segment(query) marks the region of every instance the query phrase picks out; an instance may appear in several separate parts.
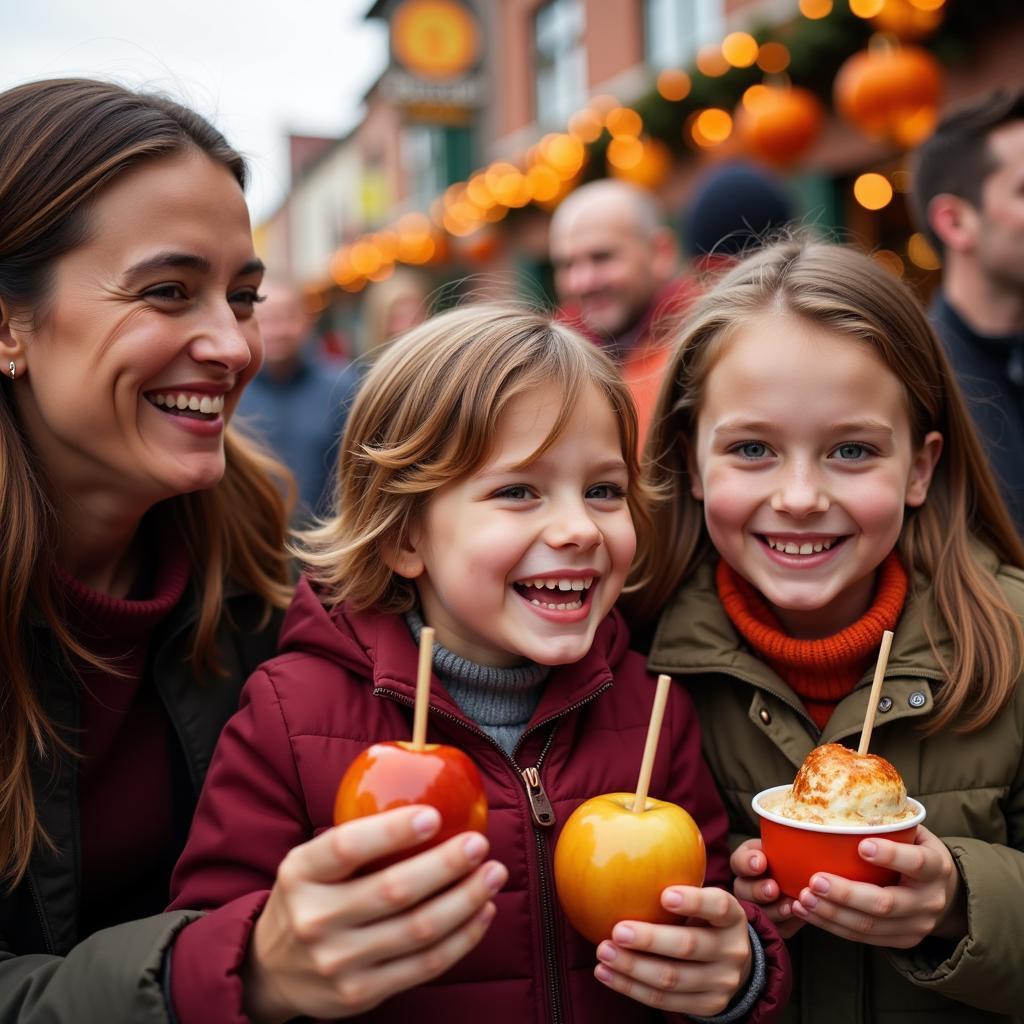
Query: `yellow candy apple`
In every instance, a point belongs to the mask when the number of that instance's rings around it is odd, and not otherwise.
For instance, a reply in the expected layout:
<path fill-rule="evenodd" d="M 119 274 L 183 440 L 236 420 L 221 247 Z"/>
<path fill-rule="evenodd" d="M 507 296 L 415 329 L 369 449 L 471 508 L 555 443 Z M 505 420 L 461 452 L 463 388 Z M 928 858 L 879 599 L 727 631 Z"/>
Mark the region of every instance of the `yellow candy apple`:
<path fill-rule="evenodd" d="M 625 919 L 661 923 L 679 923 L 680 918 L 661 907 L 661 892 L 670 885 L 702 886 L 706 868 L 706 855 L 702 834 L 691 816 L 676 804 L 647 797 L 642 812 L 633 812 L 634 793 L 612 793 L 593 797 L 578 807 L 564 824 L 556 846 L 554 860 L 555 885 L 560 902 L 572 926 L 594 945 L 609 937 L 615 924 Z"/>

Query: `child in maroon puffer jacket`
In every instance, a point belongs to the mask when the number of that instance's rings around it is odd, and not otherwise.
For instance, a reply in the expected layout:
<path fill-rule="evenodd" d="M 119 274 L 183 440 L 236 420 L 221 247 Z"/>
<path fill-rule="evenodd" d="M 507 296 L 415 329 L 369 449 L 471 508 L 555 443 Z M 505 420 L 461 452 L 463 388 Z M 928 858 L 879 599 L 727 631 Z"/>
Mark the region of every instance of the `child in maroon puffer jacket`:
<path fill-rule="evenodd" d="M 700 1013 L 721 1021 L 773 1019 L 790 983 L 784 949 L 766 919 L 727 892 L 726 818 L 703 762 L 695 714 L 681 688 L 673 687 L 650 792 L 688 808 L 702 829 L 709 853 L 708 888 L 668 887 L 661 896 L 678 925 L 622 921 L 596 951 L 572 930 L 558 908 L 551 881 L 551 854 L 558 830 L 575 807 L 592 794 L 632 789 L 641 757 L 654 686 L 613 607 L 634 557 L 634 518 L 647 518 L 636 458 L 636 416 L 626 389 L 605 355 L 570 330 L 538 315 L 504 307 L 472 306 L 437 317 L 397 342 L 372 369 L 351 412 L 338 466 L 337 514 L 304 537 L 307 570 L 282 633 L 282 654 L 254 674 L 216 749 L 189 841 L 173 880 L 174 906 L 211 911 L 181 931 L 166 975 L 179 1021 L 283 1021 L 299 1015 L 384 1021 L 637 1022 Z M 481 768 L 490 807 L 489 837 L 467 832 L 379 871 L 361 874 L 360 868 L 385 854 L 411 848 L 438 830 L 434 808 L 405 808 L 331 828 L 334 789 L 351 760 L 371 742 L 409 738 L 417 640 L 424 623 L 435 629 L 429 740 L 461 746 Z"/>

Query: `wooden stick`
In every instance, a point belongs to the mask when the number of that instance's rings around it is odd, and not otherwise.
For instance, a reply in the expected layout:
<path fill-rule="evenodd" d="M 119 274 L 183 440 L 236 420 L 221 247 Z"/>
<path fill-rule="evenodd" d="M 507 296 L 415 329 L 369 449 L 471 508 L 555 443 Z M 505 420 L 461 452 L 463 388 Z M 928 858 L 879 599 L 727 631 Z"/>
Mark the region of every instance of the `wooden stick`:
<path fill-rule="evenodd" d="M 657 687 L 650 720 L 632 811 L 637 814 L 644 811 L 659 738 L 671 681 L 670 676 L 662 674 L 658 678 Z"/>
<path fill-rule="evenodd" d="M 420 638 L 412 745 L 414 749 L 422 750 L 426 742 L 427 723 L 432 665 L 432 650 L 434 639 L 434 629 L 430 627 L 422 627 Z"/>
<path fill-rule="evenodd" d="M 858 755 L 865 755 L 868 751 L 872 731 L 880 692 L 893 638 L 893 631 L 885 630 L 883 635 L 868 702 L 858 750 Z"/>

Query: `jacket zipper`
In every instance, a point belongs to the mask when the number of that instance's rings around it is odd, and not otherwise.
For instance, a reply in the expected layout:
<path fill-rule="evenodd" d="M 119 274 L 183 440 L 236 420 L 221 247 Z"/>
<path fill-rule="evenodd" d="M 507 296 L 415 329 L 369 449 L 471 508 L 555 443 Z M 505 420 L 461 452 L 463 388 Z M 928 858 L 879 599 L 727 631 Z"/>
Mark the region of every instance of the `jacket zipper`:
<path fill-rule="evenodd" d="M 30 869 L 27 876 L 28 887 L 40 924 L 47 953 L 53 955 L 55 951 L 55 946 L 53 942 L 48 922 L 38 890 Z"/>
<path fill-rule="evenodd" d="M 560 1024 L 563 1020 L 560 978 L 556 953 L 557 928 L 545 832 L 555 825 L 555 815 L 540 778 L 540 768 L 552 744 L 559 720 L 595 699 L 611 686 L 611 682 L 607 682 L 592 693 L 524 732 L 523 737 L 553 723 L 551 730 L 534 766 L 524 769 L 491 737 L 472 723 L 434 706 L 429 707 L 429 712 L 454 723 L 481 737 L 495 747 L 521 778 L 523 782 L 533 821 L 537 855 L 541 910 L 552 1024 Z M 384 688 L 375 688 L 374 693 L 414 708 L 414 701 L 403 694 Z"/>

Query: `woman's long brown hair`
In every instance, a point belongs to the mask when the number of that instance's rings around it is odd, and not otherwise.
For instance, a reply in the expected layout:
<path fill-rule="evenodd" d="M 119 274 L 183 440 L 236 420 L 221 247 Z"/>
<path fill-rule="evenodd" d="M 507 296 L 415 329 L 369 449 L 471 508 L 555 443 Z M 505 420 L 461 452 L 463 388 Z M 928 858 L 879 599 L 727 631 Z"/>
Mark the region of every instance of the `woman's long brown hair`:
<path fill-rule="evenodd" d="M 31 322 L 43 319 L 54 262 L 88 238 L 90 205 L 115 176 L 130 166 L 195 148 L 229 169 L 244 188 L 245 162 L 204 118 L 164 97 L 139 94 L 98 80 L 64 79 L 29 83 L 0 94 L 0 330 L 15 312 Z M 20 429 L 7 383 L 0 390 L 0 801 L 0 879 L 13 886 L 24 876 L 34 844 L 48 841 L 38 825 L 29 767 L 65 745 L 45 713 L 36 690 L 30 618 L 47 627 L 63 653 L 106 668 L 68 632 L 53 590 L 53 560 L 61 530 L 48 497 L 45 477 Z M 288 602 L 290 572 L 285 550 L 287 507 L 272 477 L 285 473 L 271 458 L 228 428 L 226 439 L 226 472 L 221 482 L 210 490 L 169 500 L 190 549 L 195 579 L 200 581 L 200 608 L 191 646 L 194 669 L 215 671 L 214 637 L 221 617 L 224 581 L 231 578 L 266 600 L 267 612 Z"/>
<path fill-rule="evenodd" d="M 915 446 L 932 430 L 940 431 L 945 442 L 923 507 L 908 510 L 897 548 L 906 567 L 927 582 L 932 608 L 926 619 L 929 643 L 948 680 L 938 690 L 926 731 L 933 732 L 954 725 L 959 731 L 975 731 L 991 721 L 1008 702 L 1024 666 L 1024 630 L 992 573 L 983 567 L 970 549 L 979 543 L 993 551 L 1001 563 L 1024 569 L 1024 548 L 1002 498 L 946 356 L 917 300 L 902 284 L 865 254 L 844 246 L 784 241 L 758 252 L 727 272 L 693 309 L 670 358 L 644 455 L 646 470 L 661 500 L 652 515 L 653 529 L 640 538 L 635 574 L 643 587 L 627 599 L 627 612 L 636 625 L 649 626 L 681 583 L 712 553 L 701 504 L 691 496 L 687 454 L 694 439 L 704 382 L 731 333 L 769 311 L 784 312 L 873 347 L 903 384 Z"/>

